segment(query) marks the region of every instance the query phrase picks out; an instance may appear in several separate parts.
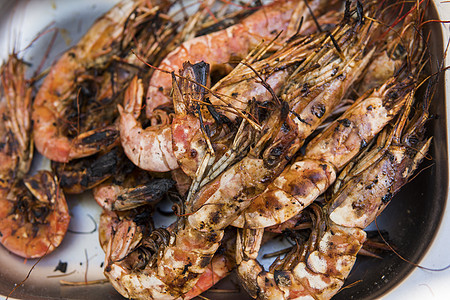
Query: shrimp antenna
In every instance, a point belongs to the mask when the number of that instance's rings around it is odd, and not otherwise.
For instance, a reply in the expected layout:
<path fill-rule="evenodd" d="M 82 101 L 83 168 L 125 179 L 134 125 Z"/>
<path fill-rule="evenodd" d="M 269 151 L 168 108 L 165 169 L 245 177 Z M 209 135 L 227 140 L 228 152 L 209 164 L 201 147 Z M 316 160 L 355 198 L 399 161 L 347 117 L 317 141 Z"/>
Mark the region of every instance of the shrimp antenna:
<path fill-rule="evenodd" d="M 307 0 L 304 0 L 305 4 L 307 7 L 314 22 L 319 32 L 324 32 L 317 20 L 311 8 L 307 2 Z M 337 42 L 333 36 L 331 32 L 327 32 L 327 34 L 330 38 L 332 42 L 338 53 L 342 55 L 342 51 L 339 46 Z"/>
<path fill-rule="evenodd" d="M 362 24 L 364 23 L 364 11 L 363 6 L 359 0 L 358 0 L 356 4 L 356 9 L 359 23 Z"/>

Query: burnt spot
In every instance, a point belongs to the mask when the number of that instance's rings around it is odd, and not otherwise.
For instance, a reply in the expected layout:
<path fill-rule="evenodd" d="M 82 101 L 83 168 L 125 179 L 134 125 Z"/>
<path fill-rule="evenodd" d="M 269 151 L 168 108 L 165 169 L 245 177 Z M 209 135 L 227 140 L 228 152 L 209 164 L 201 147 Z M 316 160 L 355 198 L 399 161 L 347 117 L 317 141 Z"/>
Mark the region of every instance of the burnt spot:
<path fill-rule="evenodd" d="M 217 212 L 213 212 L 211 215 L 211 220 L 212 224 L 218 224 L 220 221 L 220 212 L 216 211 Z"/>
<path fill-rule="evenodd" d="M 395 156 L 390 152 L 386 152 L 386 155 L 390 162 L 393 163 L 395 162 Z"/>
<path fill-rule="evenodd" d="M 207 238 L 206 238 L 208 242 L 209 242 L 213 243 L 217 241 L 218 237 L 218 235 L 214 232 L 210 232 L 212 233 L 208 234 Z"/>
<path fill-rule="evenodd" d="M 119 162 L 118 160 L 119 156 L 117 152 L 117 148 L 116 148 L 112 150 L 114 151 L 110 151 L 104 155 L 100 156 L 99 159 L 95 160 L 92 164 L 88 170 L 88 174 L 92 177 L 102 177 L 107 174 L 111 174 L 115 173 L 116 168 Z"/>
<path fill-rule="evenodd" d="M 305 124 L 310 125 L 306 120 L 302 119 L 300 115 L 294 111 L 290 111 L 299 121 Z"/>
<path fill-rule="evenodd" d="M 235 98 L 238 97 L 239 93 L 235 92 L 234 92 L 230 95 Z"/>
<path fill-rule="evenodd" d="M 60 184 L 60 186 L 64 188 L 66 187 L 70 187 L 76 185 L 79 181 L 77 177 L 73 176 L 68 176 L 64 174 L 59 174 Z"/>
<path fill-rule="evenodd" d="M 111 270 L 111 266 L 109 265 L 105 267 L 105 272 L 110 272 Z"/>
<path fill-rule="evenodd" d="M 362 215 L 365 211 L 366 206 L 364 202 L 359 200 L 352 203 L 352 208 L 354 211 L 358 216 Z"/>
<path fill-rule="evenodd" d="M 38 207 L 34 207 L 32 211 L 31 212 L 33 215 L 33 220 L 42 224 L 46 222 L 45 221 L 47 217 L 51 211 L 50 210 L 47 206 L 40 206 Z"/>
<path fill-rule="evenodd" d="M 280 286 L 290 286 L 291 284 L 291 280 L 288 272 L 284 270 L 275 270 L 274 273 L 274 279 L 277 285 Z"/>
<path fill-rule="evenodd" d="M 378 182 L 378 180 L 376 179 L 364 188 L 367 190 L 369 190 L 373 188 Z"/>
<path fill-rule="evenodd" d="M 311 113 L 317 117 L 318 118 L 322 118 L 326 111 L 326 108 L 324 104 L 320 103 L 315 105 L 314 105 L 311 110 Z"/>
<path fill-rule="evenodd" d="M 39 189 L 39 183 L 35 180 L 34 179 L 30 179 L 28 182 L 32 188 L 36 190 Z"/>
<path fill-rule="evenodd" d="M 358 0 L 356 4 L 357 12 L 358 22 L 361 24 L 365 23 L 364 22 L 364 13 L 363 6 L 359 0 Z"/>
<path fill-rule="evenodd" d="M 304 83 L 300 91 L 303 93 L 308 93 L 309 91 L 309 87 L 307 83 Z"/>
<path fill-rule="evenodd" d="M 368 105 L 370 106 L 367 106 L 366 110 L 367 108 L 367 111 L 372 111 L 373 110 L 373 106 L 372 105 Z"/>
<path fill-rule="evenodd" d="M 175 185 L 175 181 L 170 179 L 162 178 L 160 179 L 154 179 L 149 183 L 145 185 L 134 188 L 133 190 L 121 195 L 122 199 L 127 202 L 130 202 L 146 204 L 150 204 L 161 199 L 166 192 Z"/>
<path fill-rule="evenodd" d="M 158 91 L 162 93 L 164 90 L 164 89 L 161 85 L 159 88 L 158 86 Z"/>
<path fill-rule="evenodd" d="M 77 58 L 76 57 L 75 53 L 73 52 L 68 52 L 68 56 L 73 59 Z"/>
<path fill-rule="evenodd" d="M 393 197 L 392 193 L 388 192 L 388 193 L 384 195 L 381 199 L 382 203 L 385 204 L 389 202 L 392 198 Z"/>
<path fill-rule="evenodd" d="M 198 154 L 198 153 L 195 149 L 191 149 L 190 153 L 190 157 L 192 158 L 196 158 Z"/>
<path fill-rule="evenodd" d="M 255 195 L 255 194 L 257 190 L 255 186 L 244 186 L 241 194 L 244 195 Z"/>
<path fill-rule="evenodd" d="M 386 100 L 393 100 L 398 98 L 399 96 L 398 92 L 394 90 L 393 90 L 388 93 L 386 98 L 388 99 Z"/>
<path fill-rule="evenodd" d="M 323 171 L 326 171 L 327 169 L 327 165 L 325 164 L 320 164 L 319 166 L 321 167 Z"/>
<path fill-rule="evenodd" d="M 203 256 L 205 257 L 202 257 L 199 263 L 199 266 L 202 268 L 208 267 L 207 266 L 211 261 L 211 257 L 207 256 Z"/>
<path fill-rule="evenodd" d="M 191 265 L 192 267 L 192 263 L 190 261 L 188 264 L 184 265 L 184 267 L 182 272 L 183 276 L 188 270 Z"/>
<path fill-rule="evenodd" d="M 341 120 L 338 120 L 338 123 L 343 125 L 343 126 L 347 128 L 351 126 L 351 121 L 346 118 L 345 118 Z"/>
<path fill-rule="evenodd" d="M 82 176 L 80 183 L 80 185 L 84 187 L 88 187 L 89 185 L 90 180 L 89 179 L 87 176 Z"/>
<path fill-rule="evenodd" d="M 337 74 L 338 70 L 337 66 L 336 68 L 333 69 L 331 75 L 331 76 L 335 76 Z"/>
<path fill-rule="evenodd" d="M 281 127 L 281 131 L 284 133 L 288 133 L 290 130 L 291 129 L 289 125 L 285 122 L 284 121 Z"/>
<path fill-rule="evenodd" d="M 106 143 L 106 145 L 108 145 L 115 141 L 118 137 L 120 133 L 116 130 L 104 130 L 106 131 L 102 131 L 96 132 L 82 139 L 82 143 L 85 144 L 93 144 Z"/>

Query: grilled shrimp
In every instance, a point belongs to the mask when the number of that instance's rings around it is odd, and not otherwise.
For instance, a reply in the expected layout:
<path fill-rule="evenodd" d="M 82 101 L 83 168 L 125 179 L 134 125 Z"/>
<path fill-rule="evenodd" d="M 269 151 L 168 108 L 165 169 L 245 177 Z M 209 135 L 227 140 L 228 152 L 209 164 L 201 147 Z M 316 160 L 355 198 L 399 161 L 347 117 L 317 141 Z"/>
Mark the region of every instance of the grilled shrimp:
<path fill-rule="evenodd" d="M 233 225 L 239 227 L 260 228 L 282 223 L 297 214 L 330 186 L 334 182 L 337 172 L 363 148 L 399 111 L 406 100 L 410 97 L 417 78 L 408 74 L 414 74 L 420 64 L 422 45 L 420 38 L 416 35 L 415 39 L 416 43 L 411 43 L 411 47 L 407 57 L 408 61 L 403 63 L 405 67 L 398 72 L 377 89 L 360 97 L 348 111 L 321 134 L 311 141 L 307 147 L 304 155 L 300 156 L 268 187 L 266 191 L 255 199 L 251 205 Z"/>
<path fill-rule="evenodd" d="M 408 98 L 412 97 L 412 92 L 414 85 L 411 78 L 400 80 L 394 77 L 387 81 L 383 86 L 369 94 L 361 97 L 336 121 L 309 143 L 303 156 L 299 157 L 268 187 L 266 191 L 254 200 L 251 207 L 245 211 L 239 223 L 232 224 L 241 227 L 245 225 L 251 228 L 261 228 L 279 224 L 298 214 L 303 208 L 308 206 L 314 199 L 325 191 L 335 180 L 337 171 L 341 170 L 385 125 L 398 113 Z"/>
<path fill-rule="evenodd" d="M 21 179 L 28 171 L 31 163 L 33 152 L 33 145 L 31 135 L 31 124 L 30 120 L 32 97 L 32 88 L 25 77 L 26 65 L 15 54 L 10 56 L 0 69 L 0 113 L 2 120 L 0 124 L 0 190 L 3 197 L 15 181 Z"/>
<path fill-rule="evenodd" d="M 280 42 L 294 34 L 297 29 L 302 16 L 306 19 L 309 13 L 304 2 L 296 0 L 279 0 L 263 7 L 237 24 L 223 30 L 189 40 L 173 51 L 162 61 L 159 67 L 165 70 L 177 72 L 185 61 L 193 63 L 204 61 L 210 64 L 212 69 L 244 57 L 263 40 L 271 40 L 280 34 L 278 38 Z M 168 73 L 156 72 L 151 78 L 146 98 L 146 113 L 149 118 L 153 115 L 153 111 L 156 107 L 171 102 L 168 96 L 171 88 L 172 78 Z M 325 5 L 325 1 L 315 0 L 310 4 L 316 13 L 320 15 L 327 9 L 331 8 L 332 4 Z"/>
<path fill-rule="evenodd" d="M 38 92 L 33 107 L 33 125 L 36 147 L 39 152 L 53 161 L 66 162 L 76 158 L 85 157 L 114 146 L 118 141 L 118 128 L 114 122 L 118 115 L 116 105 L 133 74 L 139 73 L 143 65 L 129 49 L 135 46 L 143 58 L 163 52 L 173 35 L 174 25 L 166 20 L 159 17 L 159 13 L 169 10 L 171 3 L 162 1 L 160 6 L 153 5 L 150 1 L 135 0 L 133 1 L 124 1 L 118 4 L 102 17 L 98 19 L 86 34 L 76 45 L 63 54 L 61 58 L 54 64 Z M 149 32 L 150 26 L 155 34 Z"/>
<path fill-rule="evenodd" d="M 21 181 L 17 181 L 10 190 L 9 192 L 2 192 L 0 203 L 0 241 L 8 250 L 20 256 L 27 258 L 38 258 L 53 251 L 61 243 L 69 225 L 70 218 L 66 201 L 64 195 L 59 187 L 57 178 L 47 171 L 41 171 L 33 176 L 27 176 Z"/>
<path fill-rule="evenodd" d="M 99 242 L 106 253 L 106 247 L 113 233 L 117 231 L 117 227 L 120 222 L 144 222 L 142 225 L 147 235 L 154 229 L 152 217 L 154 210 L 154 206 L 161 201 L 174 184 L 173 180 L 167 179 L 152 179 L 147 176 L 147 180 L 143 181 L 140 177 L 125 181 L 125 185 L 120 185 L 116 183 L 103 184 L 100 191 L 94 192 L 94 196 L 96 200 L 104 209 L 100 218 L 99 235 Z M 145 183 L 132 187 L 127 186 L 132 182 Z M 133 173 L 134 177 L 140 173 Z"/>
<path fill-rule="evenodd" d="M 205 272 L 220 244 L 226 227 L 232 222 L 238 212 L 246 207 L 252 198 L 262 191 L 275 173 L 283 168 L 292 154 L 291 146 L 296 137 L 295 130 L 291 130 L 293 123 L 287 118 L 288 108 L 285 103 L 280 110 L 274 105 L 267 108 L 256 108 L 273 110 L 269 117 L 268 112 L 255 114 L 261 116 L 261 121 L 264 125 L 262 131 L 254 130 L 252 126 L 245 123 L 244 129 L 242 134 L 247 135 L 253 144 L 249 153 L 240 161 L 225 171 L 212 182 L 203 187 L 194 197 L 195 206 L 188 205 L 186 212 L 189 216 L 179 220 L 176 226 L 170 233 L 166 233 L 165 243 L 161 245 L 157 253 L 153 254 L 151 259 L 153 263 L 148 265 L 142 272 L 129 274 L 122 276 L 125 272 L 120 262 L 111 261 L 106 267 L 106 275 L 116 281 L 115 285 L 120 286 L 122 294 L 133 298 L 143 298 L 180 297 L 188 292 Z M 285 133 L 280 139 L 275 138 L 281 130 Z M 236 141 L 239 145 L 243 139 L 239 136 Z M 207 68 L 200 68 L 206 72 Z M 193 66 L 186 65 L 187 69 Z"/>
<path fill-rule="evenodd" d="M 31 135 L 31 112 L 32 88 L 30 84 L 25 78 L 25 63 L 18 59 L 16 55 L 11 55 L 8 60 L 1 68 L 1 88 L 0 111 L 3 120 L 0 125 L 1 134 L 0 165 L 0 242 L 10 251 L 22 257 L 31 258 L 40 257 L 54 250 L 61 242 L 66 232 L 70 219 L 65 198 L 59 188 L 56 178 L 48 172 L 41 172 L 33 176 L 26 175 L 29 170 L 33 152 L 33 145 Z"/>
<path fill-rule="evenodd" d="M 208 264 L 205 271 L 200 277 L 195 285 L 186 293 L 179 297 L 167 291 L 161 292 L 150 287 L 156 283 L 148 282 L 146 278 L 153 267 L 155 258 L 153 252 L 158 251 L 158 247 L 155 243 L 155 236 L 160 235 L 160 244 L 165 238 L 166 232 L 155 231 L 149 235 L 144 233 L 145 229 L 142 224 L 146 220 L 136 221 L 130 218 L 119 221 L 115 226 L 115 229 L 111 239 L 107 245 L 105 274 L 117 291 L 126 298 L 145 299 L 191 299 L 205 291 L 230 273 L 234 264 L 233 256 L 224 254 L 215 256 Z M 173 225 L 168 228 L 169 232 L 175 227 Z"/>
<path fill-rule="evenodd" d="M 238 274 L 251 296 L 260 299 L 329 299 L 339 291 L 350 272 L 356 260 L 356 255 L 366 239 L 366 234 L 363 230 L 379 215 L 392 199 L 393 195 L 406 183 L 428 151 L 432 138 L 424 138 L 424 124 L 428 117 L 428 104 L 424 104 L 425 110 L 419 108 L 412 119 L 408 120 L 409 108 L 413 99 L 411 97 L 393 129 L 389 127 L 383 131 L 375 145 L 361 154 L 355 162 L 350 164 L 344 169 L 334 187 L 332 198 L 322 210 L 318 205 L 315 209 L 318 224 L 313 230 L 307 243 L 293 248 L 293 250 L 271 267 L 271 271 L 266 272 L 256 259 L 262 234 L 262 229 L 244 229 L 242 234 L 238 237 L 237 252 Z"/>
<path fill-rule="evenodd" d="M 140 82 L 129 88 L 128 98 L 123 109 L 119 108 L 121 113 L 120 130 L 122 145 L 129 159 L 138 166 L 146 170 L 162 172 L 177 169 L 180 165 L 186 173 L 193 177 L 205 151 L 203 138 L 204 132 L 200 132 L 197 116 L 192 122 L 186 111 L 178 112 L 178 121 L 171 127 L 178 128 L 180 132 L 190 132 L 190 136 L 186 137 L 176 133 L 171 133 L 169 124 L 160 124 L 148 127 L 144 129 L 138 119 L 144 91 Z M 268 10 L 271 6 L 265 7 L 245 19 L 240 23 L 221 31 L 198 37 L 186 42 L 167 56 L 159 68 L 177 71 L 185 61 L 199 62 L 203 59 L 209 64 L 213 65 L 228 63 L 232 57 L 245 56 L 263 38 L 271 38 L 276 35 L 271 30 L 265 29 L 259 32 L 263 35 L 252 33 L 258 26 L 267 25 L 276 31 L 286 27 L 292 17 L 294 7 L 300 12 L 304 13 L 304 3 L 292 0 L 283 1 L 280 10 Z M 172 76 L 162 72 L 155 72 L 148 86 L 146 108 L 148 117 L 155 120 L 155 108 L 171 102 L 167 94 L 171 89 Z M 254 83 L 250 85 L 242 80 L 240 74 L 232 76 L 242 82 L 228 81 L 226 88 L 220 89 L 221 83 L 214 90 L 225 98 L 235 98 L 235 91 L 250 91 L 240 96 L 259 101 L 263 98 L 268 99 L 273 96 L 253 78 Z M 282 71 L 271 77 L 268 81 L 273 88 L 278 90 L 287 73 Z M 223 43 L 222 38 L 233 40 L 237 39 L 240 43 Z M 223 105 L 223 101 L 211 99 L 214 105 Z M 311 25 L 312 21 L 306 26 L 302 26 L 302 32 L 306 32 Z M 335 15 L 323 17 L 329 21 L 335 19 Z M 236 30 L 240 32 L 244 30 L 245 34 L 237 35 Z M 245 44 L 250 40 L 256 40 L 251 44 Z M 205 42 L 208 47 L 208 51 L 204 50 Z M 282 69 L 282 61 L 277 65 Z M 176 139 L 172 143 L 171 136 Z M 315 5 L 320 6 L 321 0 Z M 261 68 L 265 67 L 261 61 Z M 237 109 L 233 109 L 235 115 Z M 190 149 L 191 144 L 195 146 Z"/>

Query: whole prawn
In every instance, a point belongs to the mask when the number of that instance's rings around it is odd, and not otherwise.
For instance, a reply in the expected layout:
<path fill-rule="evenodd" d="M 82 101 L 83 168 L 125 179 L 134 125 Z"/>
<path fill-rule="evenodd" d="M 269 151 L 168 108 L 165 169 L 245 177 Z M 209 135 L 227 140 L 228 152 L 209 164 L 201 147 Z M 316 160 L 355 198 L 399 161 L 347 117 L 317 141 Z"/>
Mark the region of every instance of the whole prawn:
<path fill-rule="evenodd" d="M 208 62 L 213 69 L 222 64 L 227 64 L 234 60 L 244 57 L 263 40 L 271 40 L 281 33 L 278 39 L 280 43 L 294 34 L 302 17 L 306 20 L 309 15 L 306 5 L 303 1 L 293 0 L 279 0 L 264 6 L 238 23 L 223 30 L 189 40 L 167 55 L 158 68 L 177 72 L 185 61 L 196 63 L 202 61 Z M 149 87 L 146 97 L 146 114 L 149 119 L 152 115 L 154 109 L 159 106 L 171 102 L 168 94 L 171 88 L 172 80 L 169 74 L 157 71 L 150 80 Z M 310 3 L 316 14 L 321 15 L 325 10 L 333 7 L 333 3 L 325 3 L 325 1 L 316 0 Z"/>
<path fill-rule="evenodd" d="M 356 260 L 356 255 L 366 239 L 366 234 L 363 230 L 381 213 L 401 187 L 406 184 L 426 154 L 430 145 L 431 139 L 424 136 L 424 125 L 428 117 L 429 98 L 424 100 L 424 109 L 418 109 L 413 119 L 407 119 L 413 98 L 410 98 L 394 127 L 385 129 L 374 146 L 362 153 L 355 162 L 351 163 L 344 169 L 334 187 L 331 200 L 322 208 L 315 206 L 317 225 L 313 230 L 307 243 L 296 247 L 283 259 L 276 262 L 267 273 L 256 260 L 263 229 L 244 229 L 242 234 L 238 237 L 237 251 L 238 273 L 251 296 L 260 299 L 295 299 L 299 298 L 310 299 L 329 299 L 339 291 L 350 272 Z"/>
<path fill-rule="evenodd" d="M 118 4 L 102 17 L 98 19 L 86 34 L 76 45 L 63 54 L 50 70 L 36 96 L 33 107 L 33 126 L 36 148 L 40 153 L 54 161 L 67 162 L 72 159 L 84 157 L 112 147 L 118 143 L 118 130 L 114 122 L 117 116 L 116 104 L 132 75 L 140 70 L 142 63 L 129 50 L 135 41 L 142 42 L 137 47 L 140 54 L 141 50 L 144 58 L 151 54 L 157 56 L 154 50 L 165 49 L 164 45 L 170 41 L 175 26 L 160 18 L 159 13 L 170 9 L 170 2 L 161 1 L 159 7 L 149 1 L 136 0 L 132 1 L 124 1 Z M 148 24 L 161 26 L 153 29 L 159 34 L 157 43 L 155 35 L 149 35 L 145 29 Z M 114 73 L 110 72 L 114 67 L 118 70 Z"/>
<path fill-rule="evenodd" d="M 304 155 L 298 157 L 268 188 L 265 192 L 256 198 L 252 204 L 233 225 L 238 227 L 261 228 L 282 223 L 297 214 L 330 186 L 334 182 L 337 172 L 363 148 L 400 110 L 411 94 L 418 77 L 409 76 L 420 69 L 420 61 L 422 57 L 422 41 L 416 33 L 415 41 L 408 50 L 408 58 L 395 76 L 387 79 L 383 85 L 369 94 L 367 93 L 360 97 L 348 111 L 321 134 L 312 140 L 307 147 Z"/>
<path fill-rule="evenodd" d="M 232 253 L 216 255 L 206 267 L 205 271 L 200 277 L 194 286 L 186 293 L 179 297 L 168 292 L 159 293 L 155 290 L 145 289 L 155 283 L 147 283 L 145 279 L 153 263 L 155 250 L 157 252 L 159 247 L 155 244 L 155 240 L 159 243 L 164 242 L 164 238 L 165 232 L 155 231 L 149 235 L 141 234 L 146 230 L 142 221 L 138 221 L 134 218 L 121 219 L 115 226 L 106 249 L 106 260 L 108 265 L 105 269 L 105 274 L 119 293 L 128 298 L 132 297 L 138 299 L 171 299 L 189 299 L 193 298 L 207 290 L 221 279 L 227 276 L 233 268 L 234 262 Z M 136 286 L 136 280 L 143 282 L 142 286 Z M 170 232 L 175 228 L 171 225 L 167 230 Z M 154 237 L 159 236 L 159 240 Z"/>
<path fill-rule="evenodd" d="M 294 10 L 306 14 L 304 3 L 291 0 L 281 1 L 281 9 L 269 10 L 270 6 L 265 6 L 239 23 L 224 30 L 195 38 L 184 43 L 165 58 L 159 68 L 167 70 L 177 71 L 185 61 L 200 62 L 202 59 L 213 66 L 230 62 L 232 56 L 236 56 L 239 50 L 240 56 L 245 56 L 262 38 L 271 39 L 276 36 L 273 31 L 279 32 L 293 21 Z M 146 170 L 162 172 L 179 168 L 180 156 L 190 155 L 192 149 L 184 151 L 179 151 L 175 156 L 173 146 L 180 150 L 188 141 L 172 141 L 171 136 L 179 137 L 177 134 L 172 134 L 169 124 L 165 123 L 148 127 L 144 129 L 138 119 L 145 91 L 141 82 L 136 80 L 130 87 L 125 100 L 123 109 L 119 108 L 121 113 L 120 128 L 122 145 L 128 158 L 139 167 Z M 147 118 L 158 119 L 155 108 L 171 102 L 167 94 L 171 87 L 172 77 L 166 72 L 155 72 L 148 86 L 146 100 Z M 184 161 L 189 161 L 193 158 L 197 161 L 188 171 L 181 162 L 182 169 L 191 176 L 195 174 L 198 163 L 201 159 L 203 150 L 193 149 L 199 154 L 194 157 L 189 157 Z M 188 120 L 184 120 L 179 116 L 182 120 L 179 132 L 185 132 L 184 128 L 192 133 L 198 133 L 199 126 Z M 234 90 L 248 90 L 253 87 L 239 85 L 232 88 L 228 87 L 217 92 L 225 95 L 224 98 L 233 98 Z M 267 99 L 272 96 L 263 89 L 259 88 L 257 92 L 255 89 L 251 95 L 258 98 L 257 94 L 263 94 Z M 232 41 L 223 46 L 222 37 L 226 39 L 243 39 L 235 47 Z M 249 34 L 260 26 L 266 25 L 270 25 L 268 29 L 255 33 Z M 273 85 L 279 85 L 285 77 L 273 76 L 276 81 Z M 217 50 L 204 52 L 205 41 L 210 41 L 206 44 L 209 48 Z M 230 34 L 233 30 L 244 31 L 243 35 Z M 246 44 L 248 39 L 256 40 L 251 44 Z M 317 6 L 324 5 L 319 0 Z M 277 39 L 282 42 L 282 36 Z M 190 51 L 186 52 L 188 44 Z M 189 112 L 182 112 L 183 116 Z M 301 28 L 307 30 L 307 26 Z"/>
<path fill-rule="evenodd" d="M 67 204 L 63 193 L 58 184 L 58 179 L 48 171 L 41 171 L 32 176 L 25 176 L 23 181 L 17 181 L 6 195 L 3 192 L 0 200 L 0 231 L 1 235 L 0 242 L 10 251 L 17 255 L 27 258 L 36 258 L 41 257 L 55 250 L 61 243 L 68 228 L 70 217 Z"/>
<path fill-rule="evenodd" d="M 128 274 L 118 262 L 112 262 L 106 266 L 106 275 L 116 279 L 118 284 L 128 297 L 143 298 L 180 297 L 189 291 L 204 273 L 218 248 L 222 239 L 225 229 L 233 219 L 237 211 L 241 210 L 249 204 L 251 198 L 261 192 L 278 169 L 282 169 L 287 162 L 287 157 L 291 156 L 290 149 L 291 141 L 296 138 L 295 130 L 290 130 L 290 120 L 286 118 L 289 109 L 284 105 L 278 110 L 273 106 L 274 114 L 260 114 L 268 118 L 261 132 L 254 130 L 252 126 L 248 125 L 244 132 L 255 143 L 245 158 L 224 172 L 212 182 L 205 186 L 195 195 L 197 207 L 188 207 L 188 217 L 179 220 L 174 230 L 167 236 L 166 241 L 152 257 L 153 263 L 146 266 L 143 272 Z M 278 141 L 275 137 L 281 129 L 286 133 Z M 195 72 L 189 71 L 183 75 L 195 74 Z M 181 77 L 181 81 L 185 80 L 190 82 L 189 78 Z M 181 83 L 176 86 L 192 86 Z M 186 64 L 187 69 L 193 67 Z"/>
<path fill-rule="evenodd" d="M 1 89 L 0 90 L 0 112 L 2 119 L 0 123 L 0 184 L 1 191 L 7 191 L 12 185 L 14 181 L 23 177 L 28 171 L 31 163 L 33 152 L 33 144 L 31 136 L 31 120 L 30 120 L 33 91 L 29 81 L 25 79 L 26 64 L 18 58 L 16 54 L 12 54 L 0 68 Z"/>

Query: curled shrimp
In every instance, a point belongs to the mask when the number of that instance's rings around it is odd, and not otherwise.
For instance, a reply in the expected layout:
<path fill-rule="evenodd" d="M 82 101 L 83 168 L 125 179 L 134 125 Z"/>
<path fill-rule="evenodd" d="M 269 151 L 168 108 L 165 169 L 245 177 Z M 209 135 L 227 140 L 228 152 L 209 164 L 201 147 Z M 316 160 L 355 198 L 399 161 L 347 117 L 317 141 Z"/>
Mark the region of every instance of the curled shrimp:
<path fill-rule="evenodd" d="M 366 239 L 366 234 L 363 230 L 381 213 L 401 187 L 406 184 L 426 154 L 432 138 L 425 138 L 423 125 L 428 118 L 428 103 L 425 110 L 418 109 L 416 115 L 408 121 L 408 115 L 412 100 L 410 99 L 394 127 L 385 129 L 374 146 L 360 154 L 357 160 L 344 169 L 334 187 L 331 200 L 322 208 L 315 204 L 314 208 L 317 221 L 307 243 L 299 242 L 286 257 L 276 262 L 269 272 L 264 271 L 262 266 L 257 262 L 256 258 L 263 229 L 244 229 L 242 234 L 238 237 L 237 250 L 238 273 L 251 297 L 261 299 L 296 299 L 300 297 L 307 299 L 329 299 L 341 289 L 356 260 L 356 256 Z"/>
<path fill-rule="evenodd" d="M 151 283 L 145 280 L 148 273 L 154 262 L 153 253 L 158 252 L 158 247 L 155 243 L 155 236 L 159 236 L 158 244 L 166 243 L 167 232 L 161 232 L 155 231 L 149 235 L 142 234 L 142 223 L 138 224 L 133 220 L 128 218 L 120 221 L 115 225 L 115 230 L 110 241 L 107 246 L 106 257 L 107 265 L 105 268 L 105 274 L 109 279 L 116 290 L 124 297 L 138 299 L 191 299 L 195 297 L 208 289 L 231 272 L 234 262 L 232 255 L 226 254 L 216 255 L 208 264 L 204 272 L 188 292 L 181 296 L 166 290 L 162 292 L 155 288 L 149 288 L 149 284 L 154 286 L 155 282 Z M 168 233 L 172 230 L 174 226 L 169 226 Z M 141 280 L 143 284 L 135 284 Z"/>
<path fill-rule="evenodd" d="M 33 106 L 33 126 L 36 148 L 39 152 L 53 161 L 64 162 L 77 158 L 85 157 L 112 147 L 118 143 L 118 128 L 114 122 L 118 115 L 116 105 L 133 74 L 139 71 L 142 63 L 129 51 L 135 41 L 140 42 L 137 46 L 139 52 L 144 52 L 143 57 L 154 54 L 155 49 L 164 49 L 167 38 L 161 34 L 157 43 L 154 36 L 142 29 L 151 24 L 161 25 L 161 30 L 174 31 L 169 24 L 158 17 L 158 13 L 167 10 L 171 4 L 163 1 L 160 6 L 153 5 L 150 1 L 135 0 L 133 1 L 124 1 L 118 4 L 102 17 L 98 19 L 86 34 L 76 45 L 63 54 L 50 70 L 36 96 Z M 155 43 L 162 47 L 154 47 Z"/>
<path fill-rule="evenodd" d="M 36 175 L 24 177 L 23 182 L 19 181 L 13 186 L 9 192 L 1 195 L 0 230 L 1 236 L 0 241 L 7 249 L 17 255 L 27 258 L 36 258 L 41 257 L 51 252 L 59 246 L 63 239 L 67 230 L 70 219 L 68 208 L 64 195 L 59 187 L 57 178 L 47 171 L 40 171 Z"/>

